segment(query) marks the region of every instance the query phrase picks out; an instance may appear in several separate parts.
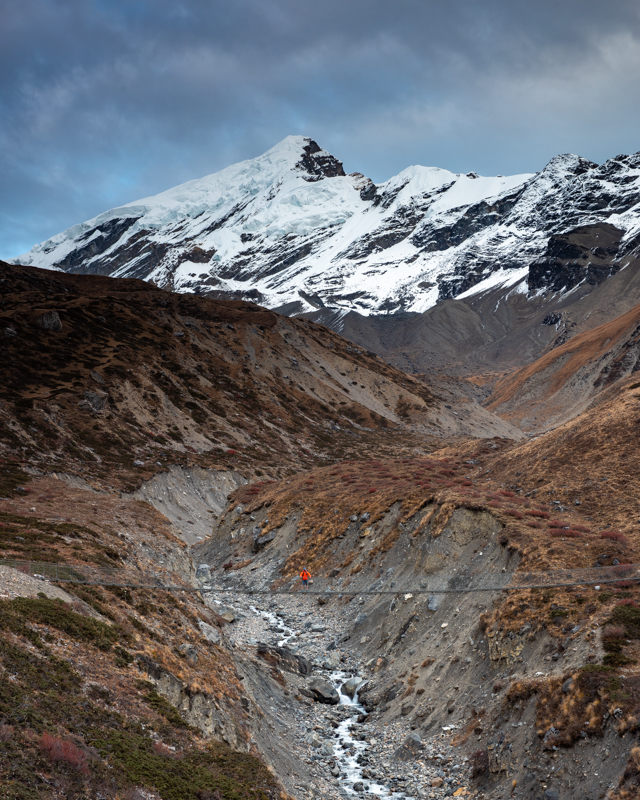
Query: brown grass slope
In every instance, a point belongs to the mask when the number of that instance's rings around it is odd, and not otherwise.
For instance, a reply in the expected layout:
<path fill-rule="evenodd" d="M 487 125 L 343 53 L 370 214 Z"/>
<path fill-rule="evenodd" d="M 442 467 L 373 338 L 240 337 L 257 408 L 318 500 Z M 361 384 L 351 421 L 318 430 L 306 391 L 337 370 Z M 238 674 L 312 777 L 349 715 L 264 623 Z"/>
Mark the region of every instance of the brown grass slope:
<path fill-rule="evenodd" d="M 499 382 L 487 403 L 488 408 L 525 430 L 543 430 L 562 423 L 583 411 L 598 394 L 640 368 L 640 305 L 623 315 L 592 330 L 580 334 L 545 354 L 533 363 Z"/>
<path fill-rule="evenodd" d="M 272 475 L 357 454 L 400 453 L 416 446 L 410 433 L 422 433 L 422 446 L 442 435 L 468 435 L 475 428 L 514 431 L 475 404 L 478 425 L 473 414 L 457 415 L 424 385 L 323 327 L 304 320 L 290 319 L 242 301 L 222 301 L 161 291 L 141 281 L 71 275 L 3 264 L 0 268 L 0 342 L 2 346 L 2 381 L 0 387 L 0 448 L 37 465 L 80 472 L 111 485 L 132 487 L 170 463 L 197 463 L 205 467 L 267 470 Z"/>
<path fill-rule="evenodd" d="M 3 569 L 0 579 L 0 780 L 3 799 L 22 800 L 97 797 L 109 798 L 161 797 L 170 800 L 200 800 L 203 796 L 229 799 L 282 797 L 281 788 L 249 745 L 251 708 L 243 700 L 242 684 L 223 636 L 216 645 L 203 634 L 203 625 L 219 631 L 225 624 L 209 611 L 198 594 L 155 590 L 58 584 L 65 600 L 51 599 L 22 586 L 20 571 Z M 117 583 L 137 583 L 141 574 L 155 573 L 167 583 L 189 583 L 191 564 L 183 545 L 171 533 L 166 520 L 146 504 L 105 493 L 70 488 L 64 481 L 49 477 L 32 478 L 12 462 L 0 463 L 0 558 L 71 563 L 79 574 L 87 567 L 111 567 Z M 54 586 L 30 579 L 49 595 Z"/>

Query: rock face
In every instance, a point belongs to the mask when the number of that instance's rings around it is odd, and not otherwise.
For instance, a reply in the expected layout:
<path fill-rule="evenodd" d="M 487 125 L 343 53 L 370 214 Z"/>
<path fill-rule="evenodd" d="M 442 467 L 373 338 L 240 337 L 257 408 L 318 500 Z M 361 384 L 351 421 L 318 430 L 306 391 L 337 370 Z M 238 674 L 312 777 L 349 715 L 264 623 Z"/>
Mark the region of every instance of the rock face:
<path fill-rule="evenodd" d="M 366 315 L 425 311 L 437 303 L 501 286 L 504 293 L 515 292 L 532 299 L 547 291 L 564 294 L 581 285 L 581 292 L 598 285 L 625 267 L 640 248 L 640 154 L 614 157 L 600 166 L 575 155 L 557 155 L 539 174 L 489 177 L 455 174 L 443 169 L 414 166 L 378 186 L 358 173 L 346 175 L 341 162 L 309 138 L 292 135 L 261 156 L 155 196 L 112 209 L 37 246 L 13 262 L 74 272 L 142 278 L 178 291 L 247 298 L 289 314 L 322 311 L 344 316 L 350 309 Z"/>
<path fill-rule="evenodd" d="M 324 680 L 319 678 L 316 678 L 311 681 L 308 688 L 313 693 L 314 699 L 318 702 L 330 705 L 337 705 L 339 702 L 339 696 L 337 691 L 331 684 Z"/>

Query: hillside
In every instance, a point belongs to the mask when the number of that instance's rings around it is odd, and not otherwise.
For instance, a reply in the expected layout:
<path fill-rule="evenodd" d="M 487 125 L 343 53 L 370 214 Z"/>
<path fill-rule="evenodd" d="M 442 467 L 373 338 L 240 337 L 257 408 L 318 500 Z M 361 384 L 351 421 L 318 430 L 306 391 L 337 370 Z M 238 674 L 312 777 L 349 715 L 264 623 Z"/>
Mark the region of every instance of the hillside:
<path fill-rule="evenodd" d="M 0 455 L 0 678 L 0 778 L 10 800 L 97 796 L 135 800 L 232 800 L 248 797 L 340 800 L 347 796 L 553 800 L 630 800 L 640 789 L 636 743 L 640 713 L 640 614 L 636 431 L 640 420 L 638 383 L 635 378 L 637 311 L 551 347 L 541 360 L 503 379 L 495 391 L 496 409 L 525 425 L 538 414 L 542 432 L 532 438 L 478 403 L 500 371 L 471 378 L 410 376 L 316 322 L 282 316 L 252 303 L 168 292 L 141 281 L 0 265 L 0 335 L 3 346 Z M 43 578 L 54 564 L 66 578 L 98 580 L 99 586 Z M 309 593 L 302 593 L 298 576 L 304 566 L 313 574 Z"/>
<path fill-rule="evenodd" d="M 424 385 L 317 324 L 280 316 L 251 304 L 167 293 L 141 281 L 70 275 L 0 264 L 2 300 L 0 313 L 3 347 L 3 384 L 0 390 L 1 439 L 5 448 L 36 466 L 88 474 L 103 484 L 133 488 L 173 462 L 219 469 L 249 470 L 247 474 L 281 475 L 292 469 L 371 450 L 392 453 L 415 448 L 414 434 L 419 434 L 423 448 L 442 435 L 521 435 L 513 428 L 464 398 L 455 406 L 443 402 Z"/>
<path fill-rule="evenodd" d="M 638 371 L 640 367 L 640 305 L 627 313 L 590 331 L 575 336 L 565 343 L 551 350 L 531 364 L 499 382 L 487 402 L 487 407 L 526 431 L 546 430 L 573 418 L 582 411 L 607 388 Z"/>

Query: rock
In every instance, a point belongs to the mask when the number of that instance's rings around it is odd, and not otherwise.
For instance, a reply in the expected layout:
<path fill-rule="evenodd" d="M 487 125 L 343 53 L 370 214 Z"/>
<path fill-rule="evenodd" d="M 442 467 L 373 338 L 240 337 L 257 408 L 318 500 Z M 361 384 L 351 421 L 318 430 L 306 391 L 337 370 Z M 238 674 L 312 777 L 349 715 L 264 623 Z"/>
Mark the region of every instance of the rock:
<path fill-rule="evenodd" d="M 103 377 L 96 371 L 94 370 L 90 370 L 90 377 L 97 383 L 101 385 L 105 385 L 105 381 Z"/>
<path fill-rule="evenodd" d="M 219 629 L 214 627 L 203 621 L 199 619 L 198 624 L 200 629 L 203 635 L 210 643 L 215 644 L 219 644 L 221 640 L 221 633 Z"/>
<path fill-rule="evenodd" d="M 228 610 L 225 610 L 217 615 L 225 621 L 230 624 L 234 622 L 236 617 L 232 611 Z"/>
<path fill-rule="evenodd" d="M 544 796 L 545 800 L 559 800 L 560 796 L 557 790 L 549 788 L 545 790 Z"/>
<path fill-rule="evenodd" d="M 196 573 L 196 578 L 202 580 L 206 581 L 210 580 L 211 575 L 210 572 L 210 567 L 207 563 L 203 563 L 197 566 Z"/>
<path fill-rule="evenodd" d="M 444 782 L 442 777 L 436 777 L 431 780 L 431 787 L 436 788 L 438 788 L 442 786 Z"/>
<path fill-rule="evenodd" d="M 354 677 L 349 679 L 341 685 L 341 689 L 342 693 L 353 699 L 359 687 L 362 683 L 362 679 L 358 677 Z"/>
<path fill-rule="evenodd" d="M 141 460 L 137 459 L 135 461 L 134 459 L 133 465 L 139 467 L 143 467 L 145 464 L 145 462 Z"/>
<path fill-rule="evenodd" d="M 271 646 L 263 643 L 259 643 L 257 649 L 258 655 L 269 664 L 282 668 L 289 672 L 306 676 L 311 674 L 312 667 L 309 661 L 302 656 L 295 654 L 286 648 Z"/>
<path fill-rule="evenodd" d="M 405 739 L 400 747 L 394 753 L 395 758 L 402 760 L 409 760 L 417 757 L 424 748 L 424 746 L 420 737 L 417 733 L 411 732 Z"/>
<path fill-rule="evenodd" d="M 254 528 L 253 541 L 253 548 L 254 552 L 258 552 L 268 544 L 274 540 L 276 536 L 276 532 L 272 531 L 262 536 L 256 536 L 256 529 L 259 533 L 261 528 Z"/>
<path fill-rule="evenodd" d="M 356 782 L 353 786 L 354 791 L 359 793 L 364 791 L 364 783 L 362 782 Z"/>
<path fill-rule="evenodd" d="M 565 693 L 569 693 L 573 686 L 573 682 L 574 684 L 573 678 L 569 677 L 563 684 L 562 687 L 562 691 Z"/>
<path fill-rule="evenodd" d="M 358 519 L 357 515 L 354 515 L 350 516 L 350 521 L 353 522 L 357 522 L 358 520 Z"/>
<path fill-rule="evenodd" d="M 15 328 L 11 327 L 12 326 L 8 326 L 4 328 L 4 336 L 8 338 L 13 338 L 17 336 L 17 332 L 16 332 Z"/>
<path fill-rule="evenodd" d="M 354 625 L 355 628 L 362 626 L 367 620 L 367 614 L 363 612 L 358 615 L 355 620 Z"/>
<path fill-rule="evenodd" d="M 338 656 L 332 656 L 324 660 L 322 665 L 324 669 L 331 671 L 336 670 L 340 668 L 340 662 Z"/>
<path fill-rule="evenodd" d="M 310 631 L 316 633 L 321 633 L 326 631 L 327 629 L 325 625 L 317 624 L 312 624 Z"/>
<path fill-rule="evenodd" d="M 57 332 L 62 332 L 62 325 L 60 317 L 57 311 L 51 310 L 41 315 L 36 321 L 36 324 L 41 328 L 48 331 Z"/>
<path fill-rule="evenodd" d="M 328 742 L 324 742 L 320 748 L 322 753 L 327 756 L 333 756 L 334 754 L 334 749 L 332 745 Z"/>
<path fill-rule="evenodd" d="M 338 577 L 340 570 L 335 568 L 331 570 L 328 576 L 330 578 Z"/>
<path fill-rule="evenodd" d="M 365 512 L 361 515 L 360 520 L 362 522 L 367 522 L 370 518 L 370 514 L 369 512 Z"/>
<path fill-rule="evenodd" d="M 330 705 L 338 705 L 339 701 L 339 696 L 337 691 L 331 684 L 324 680 L 319 678 L 314 678 L 309 685 L 309 689 L 313 693 L 315 701 Z"/>
<path fill-rule="evenodd" d="M 108 398 L 108 394 L 106 392 L 98 391 L 94 392 L 87 389 L 83 394 L 83 400 L 79 402 L 79 407 L 94 413 L 99 413 L 105 410 Z"/>
<path fill-rule="evenodd" d="M 445 596 L 442 594 L 430 594 L 428 598 L 427 607 L 429 611 L 436 611 L 441 605 L 443 601 Z"/>
<path fill-rule="evenodd" d="M 179 646 L 178 650 L 185 656 L 190 665 L 195 666 L 198 660 L 198 653 L 197 648 L 193 645 L 188 643 L 184 643 Z"/>
<path fill-rule="evenodd" d="M 309 738 L 309 744 L 313 747 L 317 749 L 321 747 L 322 743 L 322 741 L 318 735 L 317 733 L 313 733 Z"/>

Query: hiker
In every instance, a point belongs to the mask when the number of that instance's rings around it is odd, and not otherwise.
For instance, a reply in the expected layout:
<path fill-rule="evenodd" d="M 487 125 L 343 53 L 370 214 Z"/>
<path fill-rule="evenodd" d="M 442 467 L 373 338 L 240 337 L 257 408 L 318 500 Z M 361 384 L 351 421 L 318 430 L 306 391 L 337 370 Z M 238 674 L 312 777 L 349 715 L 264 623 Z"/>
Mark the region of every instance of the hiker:
<path fill-rule="evenodd" d="M 301 573 L 300 572 L 300 577 L 302 581 L 303 589 L 304 590 L 308 591 L 308 583 L 311 576 L 309 571 L 305 567 Z"/>

